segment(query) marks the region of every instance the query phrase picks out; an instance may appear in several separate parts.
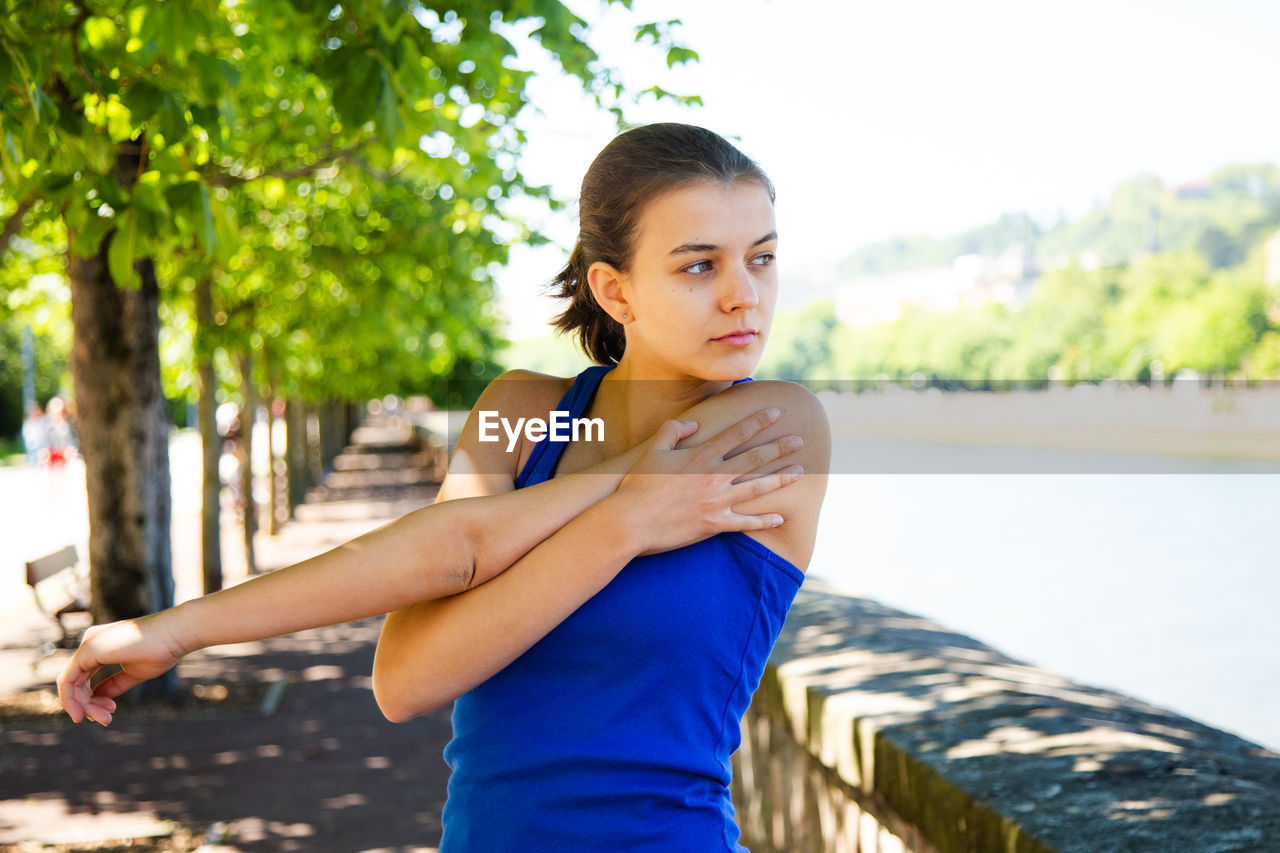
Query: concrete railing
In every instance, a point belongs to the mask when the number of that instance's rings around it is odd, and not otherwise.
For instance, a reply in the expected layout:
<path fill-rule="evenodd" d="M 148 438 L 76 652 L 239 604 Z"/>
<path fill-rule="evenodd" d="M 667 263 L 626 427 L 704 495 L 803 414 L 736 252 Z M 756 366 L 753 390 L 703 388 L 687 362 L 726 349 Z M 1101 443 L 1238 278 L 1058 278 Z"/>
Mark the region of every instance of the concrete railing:
<path fill-rule="evenodd" d="M 743 725 L 743 745 L 735 756 L 734 795 L 744 843 L 757 853 L 804 851 L 951 853 L 1100 853 L 1228 853 L 1232 851 L 1280 851 L 1280 756 L 1238 737 L 1113 692 L 1081 686 L 1055 674 L 1017 662 L 971 638 L 871 601 L 838 594 L 810 580 L 798 596 Z"/>

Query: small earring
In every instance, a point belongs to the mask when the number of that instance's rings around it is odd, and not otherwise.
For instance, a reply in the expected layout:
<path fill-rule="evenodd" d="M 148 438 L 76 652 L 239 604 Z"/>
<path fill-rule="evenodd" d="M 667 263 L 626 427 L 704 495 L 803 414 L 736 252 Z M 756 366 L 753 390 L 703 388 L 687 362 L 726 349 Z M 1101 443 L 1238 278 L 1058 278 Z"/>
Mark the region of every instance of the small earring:
<path fill-rule="evenodd" d="M 623 320 L 627 320 L 629 318 L 629 314 L 624 312 L 625 313 L 622 313 L 621 317 Z"/>

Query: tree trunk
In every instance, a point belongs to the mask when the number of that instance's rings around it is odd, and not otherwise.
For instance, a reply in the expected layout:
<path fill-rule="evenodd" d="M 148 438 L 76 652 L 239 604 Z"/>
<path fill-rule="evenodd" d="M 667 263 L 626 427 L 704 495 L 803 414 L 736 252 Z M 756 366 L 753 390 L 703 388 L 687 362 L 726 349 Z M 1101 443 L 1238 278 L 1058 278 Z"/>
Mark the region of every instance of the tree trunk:
<path fill-rule="evenodd" d="M 332 471 L 334 461 L 344 448 L 348 436 L 345 432 L 344 406 L 341 401 L 334 399 L 325 399 L 319 408 L 321 447 L 321 464 L 322 476 Z"/>
<path fill-rule="evenodd" d="M 320 425 L 322 408 L 320 404 L 312 403 L 305 406 L 305 435 L 308 472 L 308 487 L 322 483 L 324 478 Z"/>
<path fill-rule="evenodd" d="M 295 508 L 302 503 L 310 486 L 310 466 L 307 436 L 307 414 L 303 402 L 297 398 L 292 398 L 287 401 L 285 410 L 286 430 L 286 468 L 289 516 L 293 518 Z"/>
<path fill-rule="evenodd" d="M 108 264 L 109 233 L 93 257 L 81 258 L 68 251 L 74 334 L 72 361 L 81 450 L 85 461 L 90 530 L 89 553 L 93 620 L 97 623 L 144 615 L 173 605 L 170 486 L 167 413 L 161 386 L 158 350 L 159 288 L 151 260 L 143 259 L 133 265 L 142 280 L 137 288 L 121 288 L 113 281 Z M 174 694 L 177 679 L 172 672 L 132 691 L 136 701 Z M 122 182 L 136 175 L 141 154 L 139 142 L 122 144 L 117 166 Z"/>
<path fill-rule="evenodd" d="M 344 445 L 349 444 L 355 429 L 360 426 L 360 417 L 362 409 L 359 403 L 353 402 L 348 402 L 346 406 L 346 433 L 344 441 Z"/>
<path fill-rule="evenodd" d="M 217 385 L 213 359 L 213 348 L 209 340 L 213 326 L 212 287 L 209 278 L 201 278 L 196 285 L 196 335 L 197 375 L 199 384 L 198 421 L 202 445 L 202 587 L 205 594 L 221 590 L 223 582 L 221 556 L 221 524 L 220 520 L 221 488 L 219 463 L 222 451 L 222 438 L 218 433 L 216 419 L 217 397 Z"/>
<path fill-rule="evenodd" d="M 246 571 L 250 574 L 257 573 L 254 542 L 257 526 L 257 507 L 253 490 L 253 438 L 258 402 L 253 377 L 253 355 L 246 351 L 239 358 L 243 404 L 241 415 L 241 443 L 242 463 L 240 467 L 243 510 L 243 527 Z"/>
<path fill-rule="evenodd" d="M 278 534 L 280 523 L 280 511 L 281 467 L 284 463 L 276 456 L 277 407 L 277 398 L 274 388 L 268 388 L 267 401 L 268 421 L 268 456 L 270 461 L 268 474 L 269 482 L 269 503 L 268 534 L 273 537 Z"/>

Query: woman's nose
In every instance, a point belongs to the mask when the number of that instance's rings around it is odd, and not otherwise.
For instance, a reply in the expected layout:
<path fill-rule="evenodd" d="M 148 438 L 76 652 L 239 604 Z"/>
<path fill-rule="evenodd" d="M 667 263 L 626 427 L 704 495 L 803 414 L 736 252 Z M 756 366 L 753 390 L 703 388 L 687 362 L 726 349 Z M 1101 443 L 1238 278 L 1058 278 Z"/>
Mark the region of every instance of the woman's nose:
<path fill-rule="evenodd" d="M 758 293 L 750 272 L 745 266 L 739 265 L 733 267 L 730 274 L 724 278 L 724 290 L 722 296 L 722 305 L 726 311 L 754 308 L 759 302 Z"/>

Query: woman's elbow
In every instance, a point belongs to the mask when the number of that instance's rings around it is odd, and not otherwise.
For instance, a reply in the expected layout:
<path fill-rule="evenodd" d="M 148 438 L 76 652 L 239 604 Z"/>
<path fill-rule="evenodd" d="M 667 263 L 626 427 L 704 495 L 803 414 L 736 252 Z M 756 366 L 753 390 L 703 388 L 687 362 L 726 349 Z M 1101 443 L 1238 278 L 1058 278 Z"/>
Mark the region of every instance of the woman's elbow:
<path fill-rule="evenodd" d="M 386 719 L 395 723 L 401 723 L 436 710 L 447 705 L 453 697 L 441 695 L 431 687 L 439 680 L 419 671 L 411 673 L 408 666 L 380 642 L 375 656 L 372 683 L 375 701 Z"/>
<path fill-rule="evenodd" d="M 383 714 L 385 719 L 392 723 L 403 723 L 413 718 L 413 715 L 398 706 L 386 702 L 382 697 L 378 697 L 375 692 L 375 696 L 379 708 Z"/>
<path fill-rule="evenodd" d="M 375 701 L 386 719 L 394 723 L 401 723 L 430 712 L 442 706 L 444 702 L 435 702 L 432 697 L 425 695 L 420 685 L 415 686 L 408 683 L 407 679 L 401 678 L 388 671 L 388 667 L 375 664 L 373 675 L 373 689 Z"/>
<path fill-rule="evenodd" d="M 406 703 L 389 701 L 375 695 L 378 706 L 387 721 L 394 723 L 404 723 L 432 709 L 428 709 L 416 712 L 413 707 Z"/>
<path fill-rule="evenodd" d="M 405 722 L 414 716 L 408 705 L 393 684 L 389 684 L 385 676 L 380 676 L 375 667 L 373 682 L 373 690 L 375 701 L 380 711 L 388 721 L 395 723 Z"/>

